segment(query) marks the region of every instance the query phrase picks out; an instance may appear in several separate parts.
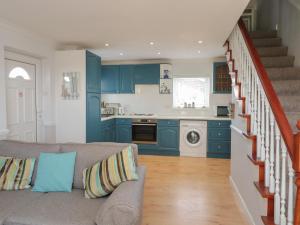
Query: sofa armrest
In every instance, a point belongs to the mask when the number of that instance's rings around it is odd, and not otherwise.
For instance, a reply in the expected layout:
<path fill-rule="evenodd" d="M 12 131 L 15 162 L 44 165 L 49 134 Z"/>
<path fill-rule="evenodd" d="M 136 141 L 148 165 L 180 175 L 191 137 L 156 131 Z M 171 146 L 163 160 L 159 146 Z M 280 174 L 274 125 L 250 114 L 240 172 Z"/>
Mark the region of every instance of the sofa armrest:
<path fill-rule="evenodd" d="M 144 184 L 146 168 L 142 166 L 137 167 L 139 178 L 139 181 L 130 181 L 124 182 L 110 195 L 106 201 L 100 208 L 98 212 L 96 217 L 96 221 L 97 225 L 141 225 L 142 216 L 143 202 Z"/>

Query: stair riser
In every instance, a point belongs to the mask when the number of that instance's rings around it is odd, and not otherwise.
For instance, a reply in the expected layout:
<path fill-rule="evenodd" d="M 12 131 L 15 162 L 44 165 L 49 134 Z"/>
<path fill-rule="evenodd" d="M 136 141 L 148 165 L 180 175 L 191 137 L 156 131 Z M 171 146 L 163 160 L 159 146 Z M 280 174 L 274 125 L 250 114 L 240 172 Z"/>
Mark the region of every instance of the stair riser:
<path fill-rule="evenodd" d="M 257 47 L 266 47 L 277 46 L 281 46 L 281 42 L 282 43 L 280 38 L 273 38 L 269 39 L 253 39 L 254 46 Z"/>
<path fill-rule="evenodd" d="M 295 80 L 300 79 L 300 68 L 267 68 L 266 70 L 268 74 L 270 79 L 273 80 Z"/>
<path fill-rule="evenodd" d="M 249 34 L 251 38 L 276 38 L 277 36 L 277 31 L 255 31 L 253 32 L 252 32 Z"/>
<path fill-rule="evenodd" d="M 285 56 L 287 57 L 262 57 L 261 60 L 263 64 L 266 68 L 287 67 L 292 67 L 294 64 L 294 57 L 290 56 Z"/>
<path fill-rule="evenodd" d="M 288 48 L 286 47 L 270 47 L 266 48 L 257 48 L 257 50 L 260 56 L 262 57 L 269 56 L 269 57 L 272 56 L 287 56 L 288 50 Z"/>

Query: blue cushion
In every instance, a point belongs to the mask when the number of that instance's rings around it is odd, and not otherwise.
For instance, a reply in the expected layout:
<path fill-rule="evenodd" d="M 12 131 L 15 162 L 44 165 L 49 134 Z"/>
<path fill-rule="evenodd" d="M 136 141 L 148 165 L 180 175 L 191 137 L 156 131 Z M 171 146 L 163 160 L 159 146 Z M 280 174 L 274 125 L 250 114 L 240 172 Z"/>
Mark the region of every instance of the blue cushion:
<path fill-rule="evenodd" d="M 74 169 L 76 156 L 76 152 L 70 152 L 68 153 L 41 153 L 39 159 L 37 172 L 37 176 L 32 191 L 39 192 L 72 192 L 72 186 L 74 173 Z"/>

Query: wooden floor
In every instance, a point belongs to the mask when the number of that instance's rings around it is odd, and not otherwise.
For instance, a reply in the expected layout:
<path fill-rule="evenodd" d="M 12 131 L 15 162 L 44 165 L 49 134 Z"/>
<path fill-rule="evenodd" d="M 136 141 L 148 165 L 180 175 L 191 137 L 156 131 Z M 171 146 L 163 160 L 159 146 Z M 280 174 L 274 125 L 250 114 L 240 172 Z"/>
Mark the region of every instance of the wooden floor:
<path fill-rule="evenodd" d="M 141 156 L 140 156 L 140 164 L 147 166 L 147 173 L 145 187 L 144 212 L 143 225 L 246 225 L 247 223 L 243 214 L 238 207 L 229 179 L 230 169 L 230 160 L 180 157 Z"/>

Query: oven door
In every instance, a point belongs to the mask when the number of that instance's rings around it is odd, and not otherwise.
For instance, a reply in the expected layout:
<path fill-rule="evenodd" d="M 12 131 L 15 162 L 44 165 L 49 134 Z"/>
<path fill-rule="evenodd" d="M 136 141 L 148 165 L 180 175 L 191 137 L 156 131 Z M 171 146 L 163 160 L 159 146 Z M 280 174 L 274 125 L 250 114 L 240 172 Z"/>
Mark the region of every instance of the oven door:
<path fill-rule="evenodd" d="M 132 126 L 132 142 L 135 143 L 156 144 L 157 142 L 157 124 L 155 123 L 133 123 Z"/>

